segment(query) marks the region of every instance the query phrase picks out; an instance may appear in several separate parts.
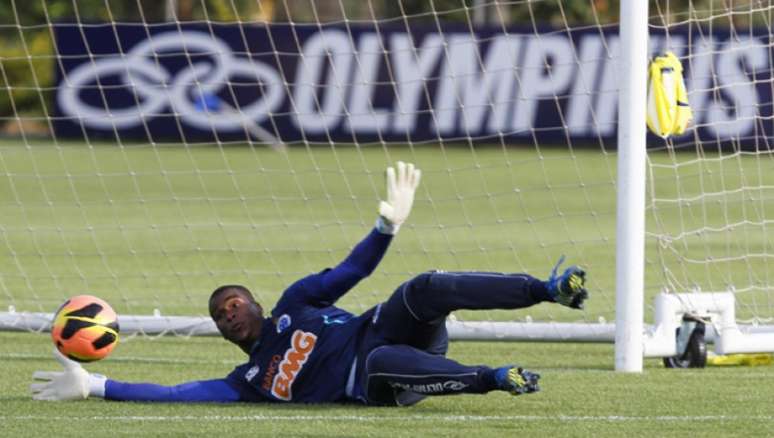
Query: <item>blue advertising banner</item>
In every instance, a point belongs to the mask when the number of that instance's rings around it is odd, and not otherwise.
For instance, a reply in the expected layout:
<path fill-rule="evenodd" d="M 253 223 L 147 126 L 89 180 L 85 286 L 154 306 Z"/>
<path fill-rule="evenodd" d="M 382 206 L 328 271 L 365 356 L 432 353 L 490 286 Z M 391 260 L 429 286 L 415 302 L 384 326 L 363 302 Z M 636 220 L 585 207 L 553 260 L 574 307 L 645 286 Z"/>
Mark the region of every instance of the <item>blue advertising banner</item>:
<path fill-rule="evenodd" d="M 615 142 L 617 119 L 617 62 L 620 44 L 616 28 L 550 29 L 474 29 L 463 26 L 391 27 L 382 25 L 332 26 L 272 24 L 164 24 L 56 24 L 55 33 L 58 56 L 55 129 L 59 137 L 192 142 L 278 139 L 283 142 L 417 142 L 462 139 L 503 139 L 516 143 Z M 772 66 L 774 62 L 770 33 L 765 29 L 740 35 L 717 29 L 709 33 L 692 28 L 671 28 L 669 35 L 651 35 L 652 54 L 672 50 L 683 60 L 690 103 L 694 110 L 693 128 L 684 135 L 685 139 L 767 149 L 772 136 Z"/>

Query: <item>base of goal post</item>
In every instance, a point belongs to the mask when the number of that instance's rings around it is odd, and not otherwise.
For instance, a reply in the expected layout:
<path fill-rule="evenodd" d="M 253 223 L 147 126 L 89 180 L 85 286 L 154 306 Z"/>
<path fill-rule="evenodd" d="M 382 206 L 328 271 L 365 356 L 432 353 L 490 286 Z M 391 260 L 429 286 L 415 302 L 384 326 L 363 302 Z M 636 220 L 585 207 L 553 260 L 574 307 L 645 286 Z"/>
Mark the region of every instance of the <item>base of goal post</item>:
<path fill-rule="evenodd" d="M 655 323 L 645 336 L 644 349 L 644 357 L 663 357 L 666 366 L 679 368 L 692 367 L 702 367 L 706 362 L 706 340 L 714 339 L 715 353 L 721 355 L 736 353 L 751 353 L 774 352 L 774 334 L 769 327 L 747 326 L 744 331 L 736 322 L 735 309 L 735 294 L 730 292 L 717 293 L 687 293 L 683 294 L 663 293 L 658 295 L 655 300 Z"/>
<path fill-rule="evenodd" d="M 706 328 L 708 321 L 697 315 L 687 313 L 682 316 L 682 325 L 676 329 L 675 335 L 677 355 L 662 358 L 666 368 L 702 368 L 706 366 L 707 362 Z"/>

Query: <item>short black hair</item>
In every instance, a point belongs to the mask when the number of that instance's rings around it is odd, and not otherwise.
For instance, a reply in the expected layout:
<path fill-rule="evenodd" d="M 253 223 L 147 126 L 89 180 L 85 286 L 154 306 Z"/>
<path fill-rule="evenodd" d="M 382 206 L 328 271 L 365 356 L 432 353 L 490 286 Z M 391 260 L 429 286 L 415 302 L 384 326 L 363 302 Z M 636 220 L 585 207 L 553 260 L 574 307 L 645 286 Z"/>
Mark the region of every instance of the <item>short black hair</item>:
<path fill-rule="evenodd" d="M 213 315 L 213 304 L 216 299 L 222 294 L 228 291 L 232 290 L 236 290 L 244 295 L 254 302 L 256 302 L 251 292 L 245 286 L 239 285 L 223 285 L 214 290 L 211 294 L 209 300 L 208 305 L 209 311 L 211 318 Z"/>

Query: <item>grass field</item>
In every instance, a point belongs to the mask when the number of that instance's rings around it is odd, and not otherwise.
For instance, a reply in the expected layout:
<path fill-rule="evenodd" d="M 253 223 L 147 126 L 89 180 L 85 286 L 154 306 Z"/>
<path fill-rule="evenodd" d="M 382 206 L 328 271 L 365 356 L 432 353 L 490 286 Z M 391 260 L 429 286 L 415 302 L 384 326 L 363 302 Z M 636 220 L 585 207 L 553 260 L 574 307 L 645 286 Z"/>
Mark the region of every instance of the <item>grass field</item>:
<path fill-rule="evenodd" d="M 516 398 L 499 392 L 483 396 L 470 395 L 430 399 L 410 408 L 375 408 L 331 405 L 313 406 L 215 405 L 169 405 L 106 402 L 99 400 L 70 403 L 32 402 L 26 390 L 35 369 L 55 369 L 49 355 L 50 343 L 47 335 L 0 333 L 0 363 L 4 375 L 0 382 L 0 436 L 183 436 L 187 435 L 228 436 L 456 436 L 465 437 L 544 436 L 592 436 L 596 437 L 645 436 L 771 436 L 774 432 L 771 401 L 774 397 L 774 366 L 676 370 L 664 369 L 656 359 L 647 360 L 644 374 L 623 374 L 612 371 L 612 344 L 453 343 L 449 356 L 468 363 L 499 363 L 517 361 L 542 373 L 542 392 Z M 217 338 L 134 339 L 124 342 L 108 360 L 89 366 L 90 370 L 128 381 L 151 381 L 172 384 L 191 379 L 222 377 L 241 360 L 241 352 Z"/>
<path fill-rule="evenodd" d="M 544 277 L 561 253 L 587 268 L 592 297 L 583 313 L 548 305 L 515 312 L 460 313 L 461 318 L 609 321 L 614 319 L 615 249 L 615 155 L 593 150 L 480 147 L 296 147 L 286 155 L 239 146 L 162 147 L 4 142 L 0 142 L 0 203 L 3 207 L 0 229 L 0 309 L 52 312 L 68 295 L 89 292 L 109 300 L 120 314 L 204 314 L 206 299 L 213 288 L 224 283 L 246 283 L 269 308 L 283 288 L 298 277 L 336 263 L 371 227 L 383 188 L 382 171 L 387 164 L 399 159 L 418 163 L 425 173 L 411 218 L 375 274 L 342 299 L 341 306 L 357 312 L 381 300 L 401 281 L 428 268 L 521 271 Z M 0 435 L 11 436 L 78 435 L 173 435 L 404 436 L 682 436 L 691 433 L 714 436 L 774 436 L 772 367 L 665 370 L 655 358 L 646 360 L 646 373 L 633 375 L 613 373 L 613 346 L 592 344 L 453 343 L 450 356 L 467 363 L 520 363 L 543 374 L 543 392 L 517 399 L 501 394 L 432 399 L 408 410 L 336 406 L 248 406 L 123 404 L 94 401 L 60 404 L 32 402 L 26 390 L 33 370 L 54 368 L 47 334 L 0 333 Z M 720 156 L 698 161 L 692 154 L 651 154 L 646 279 L 647 302 L 665 286 L 721 290 L 733 284 L 739 292 L 742 317 L 774 315 L 768 267 L 774 233 L 767 233 L 774 165 L 769 156 Z M 171 383 L 226 375 L 242 358 L 239 351 L 217 338 L 126 338 L 109 359 L 88 368 L 120 380 Z"/>
<path fill-rule="evenodd" d="M 158 307 L 164 314 L 201 314 L 209 292 L 224 282 L 248 284 L 263 302 L 274 302 L 286 286 L 302 276 L 339 262 L 373 225 L 378 199 L 384 195 L 383 168 L 398 159 L 419 164 L 425 174 L 410 219 L 375 274 L 343 299 L 346 307 L 363 310 L 384 299 L 389 292 L 412 275 L 429 269 L 528 272 L 545 277 L 561 254 L 595 272 L 590 280 L 599 293 L 587 316 L 613 319 L 611 298 L 615 224 L 614 161 L 609 155 L 587 150 L 572 158 L 566 151 L 452 147 L 434 148 L 295 148 L 285 155 L 259 148 L 199 146 L 193 148 L 67 144 L 59 146 L 0 143 L 0 171 L 10 176 L 0 184 L 0 196 L 4 209 L 0 261 L 6 292 L 0 296 L 0 305 L 14 305 L 18 310 L 51 311 L 67 296 L 64 291 L 92 291 L 115 305 L 120 313 L 149 314 Z M 535 319 L 582 319 L 586 316 L 554 308 L 553 314 L 538 309 Z"/>

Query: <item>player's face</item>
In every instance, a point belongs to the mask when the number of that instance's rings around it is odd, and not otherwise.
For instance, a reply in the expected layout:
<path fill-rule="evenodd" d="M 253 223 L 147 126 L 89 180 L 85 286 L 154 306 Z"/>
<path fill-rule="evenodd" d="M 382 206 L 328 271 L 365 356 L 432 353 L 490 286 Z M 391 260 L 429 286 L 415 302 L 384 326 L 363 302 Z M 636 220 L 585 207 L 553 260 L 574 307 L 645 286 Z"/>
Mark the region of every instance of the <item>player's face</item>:
<path fill-rule="evenodd" d="M 262 308 L 256 302 L 239 291 L 226 291 L 216 298 L 213 304 L 212 317 L 218 329 L 224 338 L 238 345 L 243 349 L 251 347 L 255 340 L 259 337 L 263 319 Z"/>

